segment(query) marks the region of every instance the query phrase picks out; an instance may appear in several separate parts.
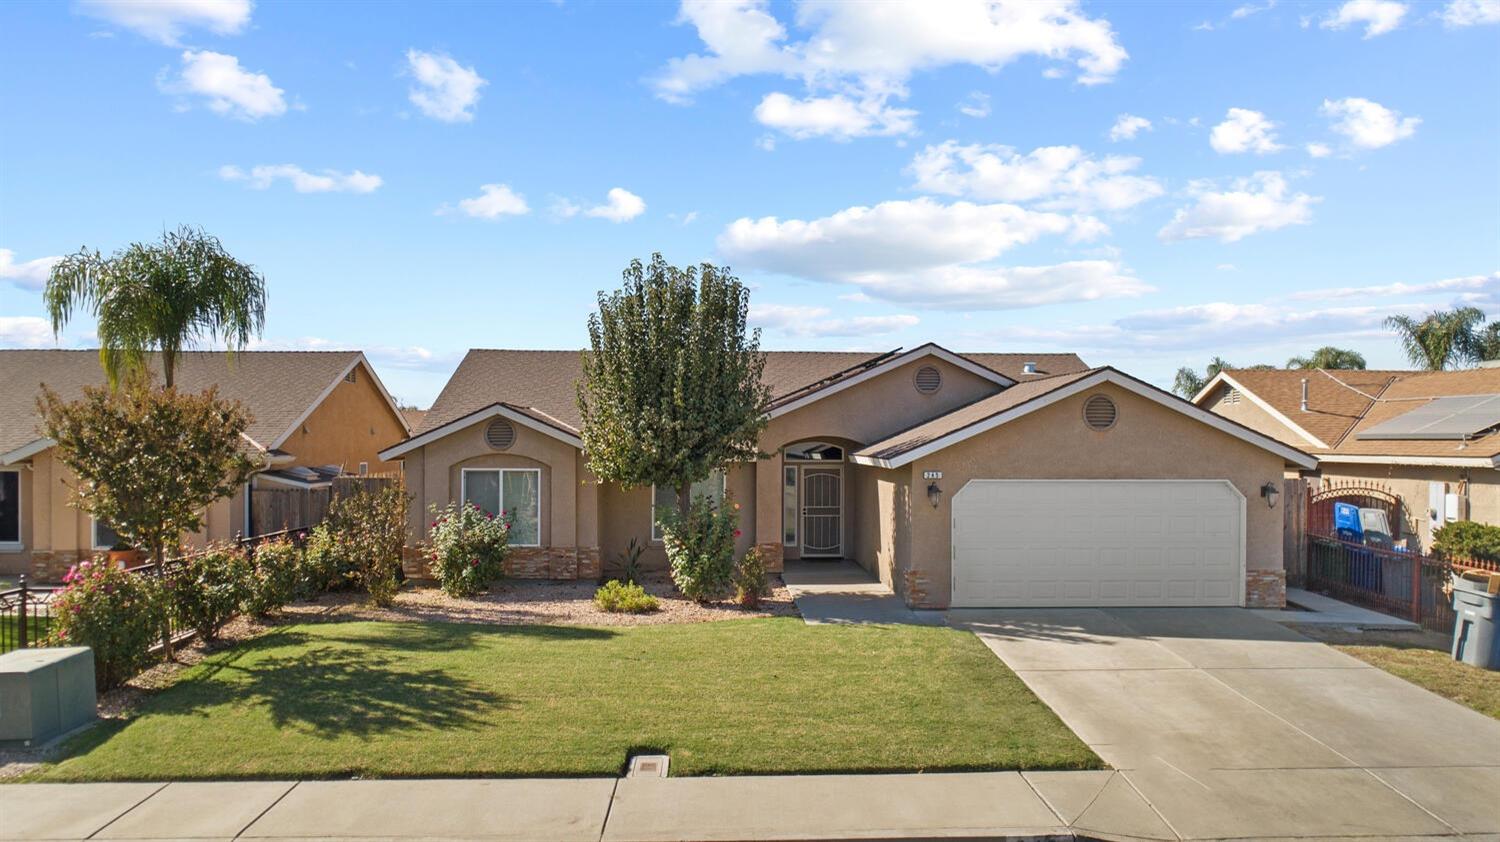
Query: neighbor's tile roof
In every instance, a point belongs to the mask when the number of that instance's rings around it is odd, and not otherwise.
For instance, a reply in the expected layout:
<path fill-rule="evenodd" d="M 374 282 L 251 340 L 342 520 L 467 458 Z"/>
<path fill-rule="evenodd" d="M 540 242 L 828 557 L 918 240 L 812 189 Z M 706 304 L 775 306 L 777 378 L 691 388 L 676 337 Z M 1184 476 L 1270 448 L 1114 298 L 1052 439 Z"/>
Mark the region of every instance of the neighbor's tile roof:
<path fill-rule="evenodd" d="M 246 434 L 263 447 L 270 447 L 359 356 L 360 351 L 242 351 L 230 359 L 222 352 L 183 352 L 175 372 L 176 386 L 183 391 L 201 391 L 216 384 L 221 397 L 241 401 L 253 418 Z M 103 385 L 106 381 L 96 350 L 0 350 L 0 454 L 13 450 L 40 438 L 35 402 L 43 382 L 68 400 L 80 396 L 84 385 Z M 152 369 L 160 374 L 159 361 L 152 359 Z"/>
<path fill-rule="evenodd" d="M 1425 404 L 1433 397 L 1500 393 L 1500 368 L 1480 368 L 1456 371 L 1359 371 L 1231 370 L 1225 374 L 1329 446 L 1326 451 L 1299 441 L 1290 443 L 1319 455 L 1403 456 L 1424 457 L 1494 457 L 1500 454 L 1500 433 L 1493 432 L 1465 443 L 1448 441 L 1362 440 L 1356 437 L 1361 432 Z M 1308 412 L 1301 411 L 1301 380 L 1306 377 L 1309 388 Z"/>
<path fill-rule="evenodd" d="M 582 423 L 576 401 L 576 384 L 581 374 L 581 352 L 575 351 L 504 350 L 476 349 L 470 350 L 412 435 L 419 435 L 497 403 L 538 411 L 577 431 Z M 886 355 L 866 352 L 829 352 L 767 351 L 763 380 L 772 391 L 773 400 Z M 1025 362 L 1036 362 L 1040 374 L 1083 370 L 1086 366 L 1075 354 L 964 354 L 960 355 L 1016 380 L 1035 378 L 1020 373 Z"/>
<path fill-rule="evenodd" d="M 1055 375 L 1019 383 L 996 394 L 979 400 L 876 442 L 860 450 L 854 455 L 882 459 L 890 459 L 1034 400 L 1102 370 L 1096 368 Z"/>

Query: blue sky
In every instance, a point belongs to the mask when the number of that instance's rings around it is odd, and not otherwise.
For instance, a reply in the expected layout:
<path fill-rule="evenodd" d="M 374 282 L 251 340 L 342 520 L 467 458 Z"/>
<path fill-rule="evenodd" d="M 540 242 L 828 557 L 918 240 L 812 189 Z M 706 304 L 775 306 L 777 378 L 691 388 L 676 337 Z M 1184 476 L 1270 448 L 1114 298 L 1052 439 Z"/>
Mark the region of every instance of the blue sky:
<path fill-rule="evenodd" d="M 959 351 L 1073 351 L 1167 385 L 1175 368 L 1221 355 L 1237 363 L 1277 362 L 1325 343 L 1357 348 L 1376 366 L 1402 363 L 1382 318 L 1470 302 L 1500 312 L 1500 0 L 1229 3 L 693 3 L 379 4 L 102 1 L 0 5 L 0 114 L 0 347 L 87 346 L 93 326 L 77 322 L 56 339 L 43 321 L 39 289 L 51 260 L 85 245 L 109 251 L 181 223 L 201 225 L 266 274 L 271 304 L 263 348 L 364 348 L 400 399 L 427 405 L 468 347 L 578 348 L 598 290 L 613 287 L 628 260 L 661 250 L 672 263 L 726 262 L 748 283 L 767 349 L 888 349 L 933 340 Z"/>

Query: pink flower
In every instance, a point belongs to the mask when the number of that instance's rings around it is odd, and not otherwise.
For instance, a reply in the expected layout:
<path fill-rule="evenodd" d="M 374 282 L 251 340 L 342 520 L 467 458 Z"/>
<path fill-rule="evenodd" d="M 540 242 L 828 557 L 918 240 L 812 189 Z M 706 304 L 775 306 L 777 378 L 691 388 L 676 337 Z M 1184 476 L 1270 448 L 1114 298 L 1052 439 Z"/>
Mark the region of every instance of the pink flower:
<path fill-rule="evenodd" d="M 742 531 L 738 529 L 733 531 L 733 536 L 736 538 L 741 537 Z"/>

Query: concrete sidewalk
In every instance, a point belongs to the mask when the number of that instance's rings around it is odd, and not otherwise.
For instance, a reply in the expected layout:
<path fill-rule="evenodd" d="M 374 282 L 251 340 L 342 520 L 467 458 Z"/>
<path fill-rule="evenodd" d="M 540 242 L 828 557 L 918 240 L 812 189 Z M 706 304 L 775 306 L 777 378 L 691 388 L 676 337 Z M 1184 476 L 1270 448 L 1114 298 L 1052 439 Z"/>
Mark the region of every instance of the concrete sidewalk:
<path fill-rule="evenodd" d="M 806 623 L 813 625 L 833 623 L 844 624 L 903 624 L 944 625 L 945 619 L 941 611 L 913 611 L 888 588 L 857 564 L 846 560 L 827 561 L 785 561 L 782 578 Z"/>

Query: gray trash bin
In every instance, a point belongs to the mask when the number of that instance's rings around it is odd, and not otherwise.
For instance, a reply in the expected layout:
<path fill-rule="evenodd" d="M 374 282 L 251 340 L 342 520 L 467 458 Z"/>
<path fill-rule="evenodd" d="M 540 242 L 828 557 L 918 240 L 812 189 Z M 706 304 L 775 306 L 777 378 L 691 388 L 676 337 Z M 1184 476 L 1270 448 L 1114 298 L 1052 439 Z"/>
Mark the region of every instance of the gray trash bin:
<path fill-rule="evenodd" d="M 1453 606 L 1456 616 L 1453 638 L 1452 657 L 1456 660 L 1490 670 L 1500 670 L 1500 636 L 1497 632 L 1497 606 L 1500 602 L 1500 594 L 1488 593 L 1488 581 L 1453 576 Z"/>

